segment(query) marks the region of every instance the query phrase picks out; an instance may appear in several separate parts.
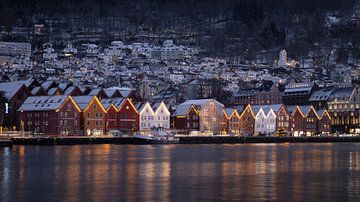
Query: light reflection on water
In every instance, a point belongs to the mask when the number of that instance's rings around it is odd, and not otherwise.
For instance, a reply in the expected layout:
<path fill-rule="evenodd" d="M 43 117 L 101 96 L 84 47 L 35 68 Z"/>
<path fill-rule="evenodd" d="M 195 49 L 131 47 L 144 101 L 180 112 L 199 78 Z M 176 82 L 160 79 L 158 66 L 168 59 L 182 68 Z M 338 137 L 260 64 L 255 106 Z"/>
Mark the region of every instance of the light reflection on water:
<path fill-rule="evenodd" d="M 339 143 L 337 144 L 279 144 L 215 145 L 89 145 L 67 146 L 15 146 L 11 148 L 0 148 L 0 201 L 35 201 L 39 199 L 46 201 L 117 201 L 121 200 L 134 201 L 146 201 L 229 200 L 276 200 L 299 201 L 340 200 L 360 200 L 360 152 L 358 148 L 360 144 L 354 143 Z"/>

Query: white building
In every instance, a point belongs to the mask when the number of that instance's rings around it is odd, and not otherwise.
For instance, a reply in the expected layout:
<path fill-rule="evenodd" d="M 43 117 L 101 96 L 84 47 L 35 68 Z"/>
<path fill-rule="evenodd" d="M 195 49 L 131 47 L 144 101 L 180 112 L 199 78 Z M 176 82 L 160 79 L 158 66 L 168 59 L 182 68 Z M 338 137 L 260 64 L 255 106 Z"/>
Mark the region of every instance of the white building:
<path fill-rule="evenodd" d="M 0 41 L 0 55 L 5 56 L 21 56 L 30 57 L 31 55 L 31 44 L 29 43 L 10 42 L 6 42 Z"/>
<path fill-rule="evenodd" d="M 139 122 L 140 127 L 140 131 L 147 131 L 151 129 L 151 128 L 155 126 L 155 122 L 154 118 L 155 114 L 151 106 L 148 102 L 143 102 L 145 103 L 136 103 L 135 106 L 137 109 L 140 115 Z"/>
<path fill-rule="evenodd" d="M 98 54 L 99 53 L 99 49 L 97 45 L 95 44 L 83 44 L 84 47 L 85 45 L 85 52 L 87 55 L 91 55 L 93 56 Z"/>
<path fill-rule="evenodd" d="M 255 123 L 254 134 L 257 135 L 263 134 L 266 135 L 271 135 L 275 133 L 276 129 L 276 114 L 279 109 L 280 109 L 281 105 L 258 105 L 256 106 L 251 106 L 255 115 Z"/>
<path fill-rule="evenodd" d="M 43 55 L 42 55 L 44 60 L 56 60 L 58 57 L 58 55 L 52 47 L 49 47 L 43 50 Z"/>
<path fill-rule="evenodd" d="M 155 127 L 160 127 L 168 129 L 170 128 L 170 113 L 167 107 L 163 101 L 159 102 L 161 103 L 156 103 L 152 105 L 154 112 Z"/>
<path fill-rule="evenodd" d="M 285 49 L 284 49 L 280 51 L 279 55 L 278 66 L 281 67 L 286 67 L 287 65 L 287 53 Z"/>

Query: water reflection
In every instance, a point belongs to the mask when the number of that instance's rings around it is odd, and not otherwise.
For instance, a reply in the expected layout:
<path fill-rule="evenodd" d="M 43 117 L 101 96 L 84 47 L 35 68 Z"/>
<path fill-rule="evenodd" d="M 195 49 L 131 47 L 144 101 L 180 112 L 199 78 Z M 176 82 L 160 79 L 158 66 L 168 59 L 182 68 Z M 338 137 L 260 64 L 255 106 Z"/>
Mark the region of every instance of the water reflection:
<path fill-rule="evenodd" d="M 40 198 L 46 201 L 114 201 L 125 200 L 129 201 L 220 200 L 285 200 L 290 201 L 349 200 L 358 200 L 360 196 L 360 157 L 358 148 L 360 144 L 270 144 L 232 145 L 98 145 L 63 146 L 48 147 L 44 146 L 16 146 L 12 148 L 0 148 L 0 185 L 1 201 L 35 201 Z"/>

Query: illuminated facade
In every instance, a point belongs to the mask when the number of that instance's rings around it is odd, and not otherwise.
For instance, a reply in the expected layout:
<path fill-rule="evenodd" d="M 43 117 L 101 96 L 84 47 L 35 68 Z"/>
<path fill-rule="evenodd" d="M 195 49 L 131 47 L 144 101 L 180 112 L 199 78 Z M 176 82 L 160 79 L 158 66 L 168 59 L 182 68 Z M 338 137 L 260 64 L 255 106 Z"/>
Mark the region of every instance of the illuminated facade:
<path fill-rule="evenodd" d="M 328 101 L 328 111 L 331 117 L 331 132 L 336 133 L 336 132 L 343 133 L 360 133 L 360 101 L 359 86 L 353 87 L 341 87 L 335 88 Z"/>
<path fill-rule="evenodd" d="M 82 119 L 82 129 L 86 135 L 102 135 L 105 133 L 106 123 L 106 110 L 100 102 L 98 98 L 95 96 L 75 96 L 73 97 L 77 105 L 78 105 L 82 112 L 81 121 Z"/>
<path fill-rule="evenodd" d="M 50 135 L 81 135 L 81 112 L 79 108 L 71 96 L 61 95 L 63 96 L 32 96 L 27 99 L 19 109 L 18 111 L 20 114 L 20 125 L 21 131 L 25 131 L 37 134 Z"/>

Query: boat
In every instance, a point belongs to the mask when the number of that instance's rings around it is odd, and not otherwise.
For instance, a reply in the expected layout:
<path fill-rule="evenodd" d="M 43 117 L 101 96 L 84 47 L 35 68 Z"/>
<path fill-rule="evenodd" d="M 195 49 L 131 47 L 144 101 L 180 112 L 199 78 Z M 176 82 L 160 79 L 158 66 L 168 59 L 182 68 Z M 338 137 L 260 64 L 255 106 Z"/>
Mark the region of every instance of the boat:
<path fill-rule="evenodd" d="M 166 131 L 163 129 L 155 129 L 157 130 L 153 130 L 148 134 L 139 134 L 141 133 L 135 134 L 133 136 L 134 140 L 138 143 L 149 144 L 174 144 L 179 143 L 179 138 L 175 137 L 175 133 L 173 133 Z"/>

